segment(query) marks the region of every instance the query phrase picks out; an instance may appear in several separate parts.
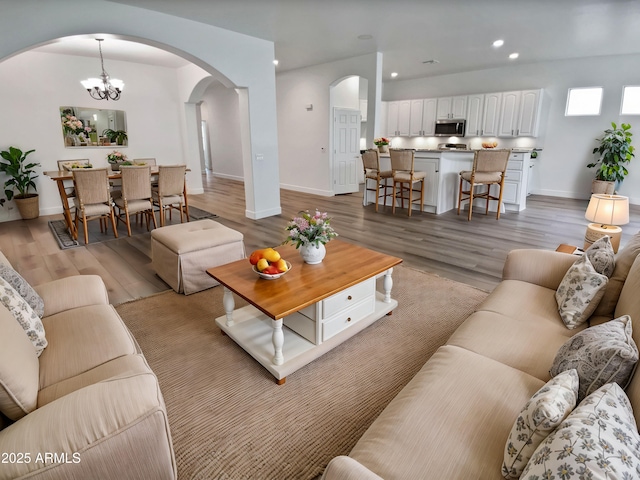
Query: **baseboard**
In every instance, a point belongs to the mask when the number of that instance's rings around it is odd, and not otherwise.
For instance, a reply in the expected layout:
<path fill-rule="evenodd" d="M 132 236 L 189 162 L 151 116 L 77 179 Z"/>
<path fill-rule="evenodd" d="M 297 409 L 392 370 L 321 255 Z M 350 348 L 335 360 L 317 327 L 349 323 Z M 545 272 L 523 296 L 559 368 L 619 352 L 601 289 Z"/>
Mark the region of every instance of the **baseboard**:
<path fill-rule="evenodd" d="M 334 196 L 334 192 L 329 190 L 324 190 L 293 185 L 289 184 L 284 184 L 280 183 L 280 188 L 288 190 L 316 195 L 329 197 Z"/>
<path fill-rule="evenodd" d="M 256 212 L 248 210 L 245 210 L 245 216 L 251 219 L 256 220 L 272 216 L 279 215 L 283 212 L 280 207 L 276 207 L 268 210 L 263 210 Z"/>
<path fill-rule="evenodd" d="M 215 177 L 233 180 L 238 181 L 244 183 L 244 178 L 243 176 L 231 175 L 222 173 L 212 172 L 212 175 Z"/>

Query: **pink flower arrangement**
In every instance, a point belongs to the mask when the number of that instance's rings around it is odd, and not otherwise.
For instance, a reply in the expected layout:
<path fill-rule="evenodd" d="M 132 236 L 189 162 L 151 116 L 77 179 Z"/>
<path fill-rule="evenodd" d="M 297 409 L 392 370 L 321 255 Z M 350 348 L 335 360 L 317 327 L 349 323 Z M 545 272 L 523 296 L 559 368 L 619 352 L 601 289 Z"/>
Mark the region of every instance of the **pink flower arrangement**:
<path fill-rule="evenodd" d="M 127 161 L 127 156 L 122 153 L 118 151 L 114 150 L 113 152 L 107 155 L 107 161 L 111 164 L 115 164 L 122 163 Z"/>
<path fill-rule="evenodd" d="M 289 232 L 287 238 L 283 243 L 293 243 L 297 249 L 302 245 L 308 245 L 312 244 L 316 246 L 327 243 L 338 235 L 330 225 L 330 219 L 327 213 L 316 210 L 313 216 L 307 211 L 301 211 L 299 217 L 294 217 L 289 223 L 286 229 Z"/>
<path fill-rule="evenodd" d="M 65 134 L 77 134 L 84 133 L 85 129 L 81 120 L 74 116 L 69 114 L 65 114 L 67 115 L 62 115 L 62 124 Z"/>

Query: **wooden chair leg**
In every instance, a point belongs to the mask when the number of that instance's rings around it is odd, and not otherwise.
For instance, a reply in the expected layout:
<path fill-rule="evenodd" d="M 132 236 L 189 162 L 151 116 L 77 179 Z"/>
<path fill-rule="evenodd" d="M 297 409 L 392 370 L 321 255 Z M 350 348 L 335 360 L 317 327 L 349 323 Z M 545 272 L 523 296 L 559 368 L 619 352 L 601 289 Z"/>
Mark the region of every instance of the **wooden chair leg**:
<path fill-rule="evenodd" d="M 503 177 L 500 184 L 499 185 L 499 199 L 498 201 L 496 218 L 498 221 L 500 217 L 500 211 L 503 197 L 504 177 Z"/>
<path fill-rule="evenodd" d="M 152 222 L 155 230 L 156 228 L 157 230 L 157 224 L 154 211 L 152 207 L 149 211 L 150 216 L 151 214 Z"/>
<path fill-rule="evenodd" d="M 424 202 L 425 184 L 425 179 L 422 179 L 421 184 L 421 188 L 420 207 L 420 211 L 423 212 Z"/>
<path fill-rule="evenodd" d="M 487 187 L 487 191 L 486 206 L 486 210 L 485 215 L 488 215 L 489 204 L 490 200 L 490 196 L 491 184 L 488 184 Z"/>
<path fill-rule="evenodd" d="M 183 223 L 184 223 L 183 216 L 183 203 L 179 203 L 180 217 L 180 222 Z"/>
<path fill-rule="evenodd" d="M 408 217 L 411 217 L 413 200 L 413 182 L 408 183 Z"/>
<path fill-rule="evenodd" d="M 116 222 L 115 217 L 114 209 L 112 208 L 110 212 L 111 223 L 113 227 L 114 233 L 115 238 L 118 238 L 118 234 Z"/>
<path fill-rule="evenodd" d="M 380 185 L 380 178 L 377 178 L 376 181 L 376 196 L 375 211 L 378 212 L 379 195 Z M 365 181 L 366 183 L 366 178 Z"/>
<path fill-rule="evenodd" d="M 470 182 L 469 193 L 469 204 L 468 221 L 470 221 L 472 217 L 473 200 L 475 187 L 473 182 Z"/>
<path fill-rule="evenodd" d="M 159 207 L 160 221 L 161 227 L 164 227 L 165 225 L 165 218 L 166 212 L 164 211 L 164 207 L 161 200 L 159 200 Z"/>
<path fill-rule="evenodd" d="M 457 212 L 458 216 L 460 214 L 462 198 L 463 190 L 463 180 L 461 176 L 460 181 L 459 188 L 458 205 Z"/>
<path fill-rule="evenodd" d="M 131 226 L 130 215 L 127 207 L 125 205 L 125 221 L 127 228 L 128 236 L 130 237 L 132 234 L 131 230 Z"/>
<path fill-rule="evenodd" d="M 83 211 L 83 227 L 84 231 L 85 245 L 89 244 L 88 243 L 88 230 L 86 217 Z"/>

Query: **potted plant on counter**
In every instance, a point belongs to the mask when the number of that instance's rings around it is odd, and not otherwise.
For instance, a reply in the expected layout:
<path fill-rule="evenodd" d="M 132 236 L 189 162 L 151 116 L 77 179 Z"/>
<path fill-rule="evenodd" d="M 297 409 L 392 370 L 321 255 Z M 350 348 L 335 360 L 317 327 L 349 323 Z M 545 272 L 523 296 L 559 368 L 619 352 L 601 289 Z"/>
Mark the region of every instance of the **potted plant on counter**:
<path fill-rule="evenodd" d="M 388 150 L 390 141 L 388 138 L 384 137 L 374 138 L 374 144 L 377 146 L 380 153 L 388 153 Z"/>
<path fill-rule="evenodd" d="M 126 131 L 122 130 L 105 129 L 103 132 L 103 136 L 108 138 L 110 142 L 115 143 L 121 146 L 126 145 L 128 138 Z"/>
<path fill-rule="evenodd" d="M 33 180 L 39 176 L 35 174 L 35 167 L 39 167 L 40 163 L 27 163 L 26 159 L 28 155 L 36 150 L 30 150 L 23 153 L 22 150 L 12 146 L 8 150 L 0 152 L 3 161 L 0 162 L 0 172 L 6 173 L 9 178 L 4 183 L 5 193 L 8 200 L 14 200 L 23 219 L 31 219 L 39 217 L 39 197 L 36 191 L 36 185 Z M 33 193 L 30 193 L 30 189 L 33 189 Z M 17 194 L 13 193 L 17 190 Z"/>
<path fill-rule="evenodd" d="M 612 194 L 619 188 L 620 184 L 628 173 L 628 169 L 624 165 L 629 163 L 634 156 L 634 148 L 631 144 L 632 139 L 631 126 L 628 124 L 622 123 L 619 128 L 613 121 L 611 124 L 612 128 L 604 131 L 604 136 L 599 141 L 600 145 L 593 149 L 593 154 L 597 155 L 596 161 L 588 164 L 588 168 L 597 168 L 596 177 L 592 183 L 592 193 L 608 194 Z"/>

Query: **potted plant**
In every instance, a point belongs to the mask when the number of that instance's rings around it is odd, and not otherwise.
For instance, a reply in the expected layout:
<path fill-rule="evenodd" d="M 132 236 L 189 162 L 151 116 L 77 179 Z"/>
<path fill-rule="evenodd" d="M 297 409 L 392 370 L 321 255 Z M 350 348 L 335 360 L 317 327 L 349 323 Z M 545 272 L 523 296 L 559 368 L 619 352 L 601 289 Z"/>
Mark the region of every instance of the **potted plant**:
<path fill-rule="evenodd" d="M 117 171 L 120 169 L 120 165 L 126 164 L 130 164 L 128 160 L 126 155 L 116 150 L 115 150 L 107 155 L 107 160 L 110 165 L 111 163 L 111 168 L 113 171 Z"/>
<path fill-rule="evenodd" d="M 390 141 L 388 138 L 384 137 L 374 138 L 374 144 L 377 146 L 380 153 L 388 153 L 388 148 Z"/>
<path fill-rule="evenodd" d="M 0 152 L 0 155 L 4 161 L 0 162 L 0 172 L 7 174 L 9 178 L 5 182 L 4 186 L 5 190 L 5 194 L 8 200 L 14 200 L 23 219 L 32 219 L 39 217 L 39 197 L 36 191 L 36 185 L 33 180 L 39 176 L 35 174 L 35 167 L 39 167 L 40 163 L 27 163 L 26 159 L 34 150 L 23 152 L 19 149 L 12 146 L 9 150 Z M 30 193 L 30 189 L 33 189 L 34 193 Z M 18 194 L 13 194 L 15 190 Z"/>
<path fill-rule="evenodd" d="M 124 145 L 128 138 L 126 131 L 122 130 L 105 129 L 103 132 L 103 136 L 109 138 L 110 142 L 114 142 L 118 145 Z"/>
<path fill-rule="evenodd" d="M 592 187 L 592 193 L 599 193 L 612 194 L 618 189 L 620 184 L 628 173 L 625 164 L 628 164 L 634 156 L 634 148 L 631 144 L 632 139 L 631 126 L 628 124 L 622 123 L 619 128 L 613 121 L 611 124 L 612 128 L 604 131 L 604 136 L 599 141 L 600 145 L 593 149 L 593 154 L 597 155 L 596 161 L 588 164 L 588 168 L 597 168 L 596 177 L 593 182 Z"/>

